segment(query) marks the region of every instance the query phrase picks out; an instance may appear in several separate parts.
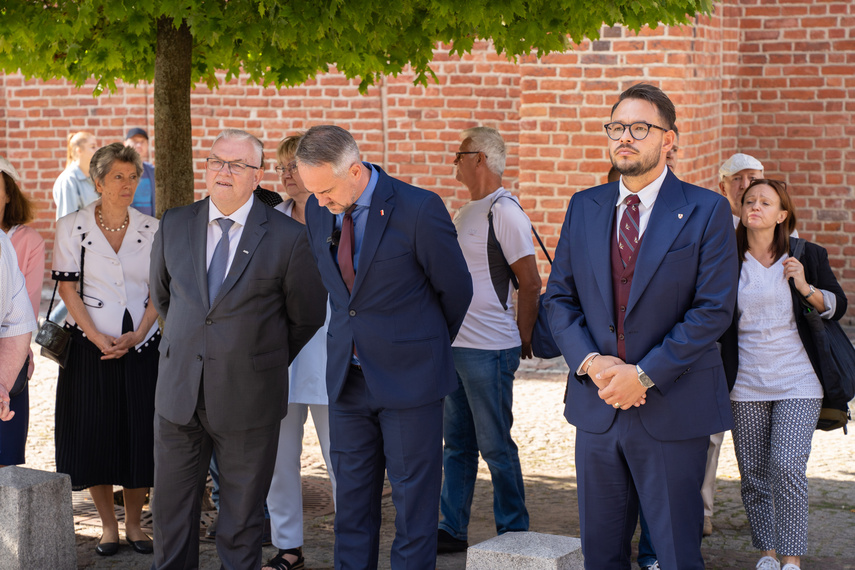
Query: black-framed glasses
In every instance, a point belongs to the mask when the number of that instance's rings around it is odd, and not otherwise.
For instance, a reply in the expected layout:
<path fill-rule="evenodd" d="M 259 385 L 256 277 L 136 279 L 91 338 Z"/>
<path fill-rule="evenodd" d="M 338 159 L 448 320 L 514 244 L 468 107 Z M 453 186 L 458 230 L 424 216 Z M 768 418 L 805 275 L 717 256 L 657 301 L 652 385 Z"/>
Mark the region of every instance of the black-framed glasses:
<path fill-rule="evenodd" d="M 257 170 L 261 168 L 237 161 L 226 161 L 216 158 L 206 158 L 206 166 L 208 170 L 215 172 L 221 171 L 224 167 L 228 166 L 229 172 L 233 175 L 238 175 L 246 171 L 246 169 L 252 169 Z"/>
<path fill-rule="evenodd" d="M 284 165 L 276 165 L 275 170 L 280 176 L 286 173 L 293 177 L 297 170 L 297 165 L 296 161 L 292 161 L 287 164 L 283 166 Z"/>
<path fill-rule="evenodd" d="M 458 151 L 456 152 L 455 153 L 455 157 L 454 162 L 458 162 L 461 159 L 462 155 L 474 154 L 478 154 L 482 152 L 480 151 Z M 487 155 L 485 154 L 485 158 L 487 158 Z"/>
<path fill-rule="evenodd" d="M 627 125 L 620 122 L 611 122 L 603 125 L 609 138 L 616 141 L 621 139 L 626 129 L 629 128 L 630 135 L 636 140 L 644 140 L 649 134 L 652 127 L 666 132 L 671 129 L 662 128 L 656 125 L 645 122 L 639 121 Z"/>
<path fill-rule="evenodd" d="M 743 195 L 743 200 L 744 202 L 744 197 L 752 187 L 759 185 L 767 185 L 772 187 L 778 192 L 787 192 L 788 186 L 786 182 L 781 180 L 765 178 L 761 178 L 757 179 L 753 179 L 746 188 L 746 189 Z"/>

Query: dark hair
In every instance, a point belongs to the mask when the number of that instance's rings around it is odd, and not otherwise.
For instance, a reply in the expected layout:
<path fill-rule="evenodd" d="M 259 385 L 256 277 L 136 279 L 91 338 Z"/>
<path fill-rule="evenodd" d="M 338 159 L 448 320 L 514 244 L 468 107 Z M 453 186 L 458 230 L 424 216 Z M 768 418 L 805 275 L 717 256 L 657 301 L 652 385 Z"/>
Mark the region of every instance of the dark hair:
<path fill-rule="evenodd" d="M 676 112 L 673 103 L 663 91 L 657 87 L 646 83 L 639 83 L 628 88 L 620 95 L 618 100 L 611 109 L 611 116 L 613 116 L 616 109 L 620 103 L 627 99 L 638 99 L 646 101 L 650 103 L 656 107 L 664 123 L 662 127 L 676 131 L 675 125 L 676 121 Z"/>
<path fill-rule="evenodd" d="M 789 238 L 795 228 L 796 222 L 796 214 L 794 205 L 787 191 L 787 184 L 783 181 L 771 179 L 755 179 L 748 186 L 742 196 L 742 204 L 744 204 L 745 198 L 751 188 L 760 185 L 770 186 L 778 194 L 781 204 L 781 209 L 787 212 L 786 220 L 776 226 L 774 238 L 770 249 L 776 262 L 780 258 L 789 251 Z M 740 217 L 740 221 L 736 230 L 738 252 L 740 259 L 745 260 L 745 254 L 748 250 L 747 228 L 743 225 Z"/>
<path fill-rule="evenodd" d="M 142 159 L 133 147 L 126 147 L 123 143 L 116 142 L 102 147 L 95 152 L 90 162 L 90 177 L 95 185 L 103 182 L 104 177 L 108 174 L 112 167 L 113 163 L 117 161 L 135 165 L 137 176 L 141 175 L 143 170 Z"/>
<path fill-rule="evenodd" d="M 29 223 L 33 217 L 33 209 L 32 204 L 28 198 L 24 195 L 13 178 L 5 172 L 1 172 L 5 186 L 5 193 L 9 198 L 9 202 L 5 208 L 3 218 L 0 222 L 4 228 L 11 228 L 12 226 Z"/>

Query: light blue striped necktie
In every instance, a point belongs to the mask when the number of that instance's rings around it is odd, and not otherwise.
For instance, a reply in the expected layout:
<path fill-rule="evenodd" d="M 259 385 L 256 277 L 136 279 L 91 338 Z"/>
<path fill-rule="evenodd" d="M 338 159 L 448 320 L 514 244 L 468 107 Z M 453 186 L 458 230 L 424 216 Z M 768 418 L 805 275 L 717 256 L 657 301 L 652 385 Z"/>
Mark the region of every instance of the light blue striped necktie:
<path fill-rule="evenodd" d="M 222 235 L 215 248 L 208 270 L 208 276 L 209 303 L 213 303 L 220 289 L 225 278 L 229 255 L 229 231 L 234 222 L 233 220 L 226 218 L 219 218 L 215 220 L 219 225 L 222 231 Z"/>

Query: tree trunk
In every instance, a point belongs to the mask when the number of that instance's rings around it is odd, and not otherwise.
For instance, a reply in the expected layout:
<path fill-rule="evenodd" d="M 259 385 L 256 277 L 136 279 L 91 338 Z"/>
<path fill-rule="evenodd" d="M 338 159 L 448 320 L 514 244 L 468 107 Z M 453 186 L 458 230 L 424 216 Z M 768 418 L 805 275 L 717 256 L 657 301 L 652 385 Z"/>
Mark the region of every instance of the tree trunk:
<path fill-rule="evenodd" d="M 176 28 L 172 19 L 164 17 L 157 21 L 157 39 L 154 84 L 154 124 L 156 140 L 155 156 L 156 160 L 155 180 L 157 216 L 161 216 L 164 211 L 170 208 L 189 204 L 194 201 L 194 180 L 192 154 L 190 97 L 191 89 L 191 72 L 193 39 L 186 21 Z"/>

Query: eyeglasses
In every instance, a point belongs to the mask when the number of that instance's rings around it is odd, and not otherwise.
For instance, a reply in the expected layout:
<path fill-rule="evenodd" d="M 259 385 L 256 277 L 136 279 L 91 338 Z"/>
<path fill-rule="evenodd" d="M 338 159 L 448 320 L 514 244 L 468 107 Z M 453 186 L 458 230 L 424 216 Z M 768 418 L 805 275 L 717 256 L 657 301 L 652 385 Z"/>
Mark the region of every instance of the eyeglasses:
<path fill-rule="evenodd" d="M 457 162 L 461 159 L 462 155 L 474 154 L 478 154 L 482 152 L 480 151 L 457 151 L 459 152 L 455 152 L 455 157 L 454 162 Z M 488 155 L 484 154 L 486 160 L 487 156 Z"/>
<path fill-rule="evenodd" d="M 296 161 L 292 161 L 287 164 L 283 166 L 284 165 L 276 165 L 275 170 L 280 176 L 286 174 L 286 173 L 293 177 L 297 170 L 297 165 Z"/>
<path fill-rule="evenodd" d="M 221 171 L 224 167 L 228 166 L 229 170 L 232 175 L 239 175 L 246 171 L 246 169 L 260 170 L 260 167 L 253 166 L 242 162 L 234 161 L 225 161 L 215 158 L 206 158 L 206 166 L 208 170 L 215 172 Z"/>
<path fill-rule="evenodd" d="M 626 129 L 629 128 L 630 135 L 636 140 L 644 140 L 648 135 L 652 127 L 666 132 L 669 130 L 646 122 L 635 122 L 629 125 L 618 122 L 613 122 L 603 125 L 609 138 L 616 141 L 621 139 Z"/>
<path fill-rule="evenodd" d="M 778 192 L 787 192 L 788 185 L 785 181 L 777 180 L 775 179 L 761 178 L 752 180 L 747 187 L 745 192 L 743 196 L 747 195 L 748 190 L 755 186 L 760 185 L 767 185 L 772 187 Z"/>

